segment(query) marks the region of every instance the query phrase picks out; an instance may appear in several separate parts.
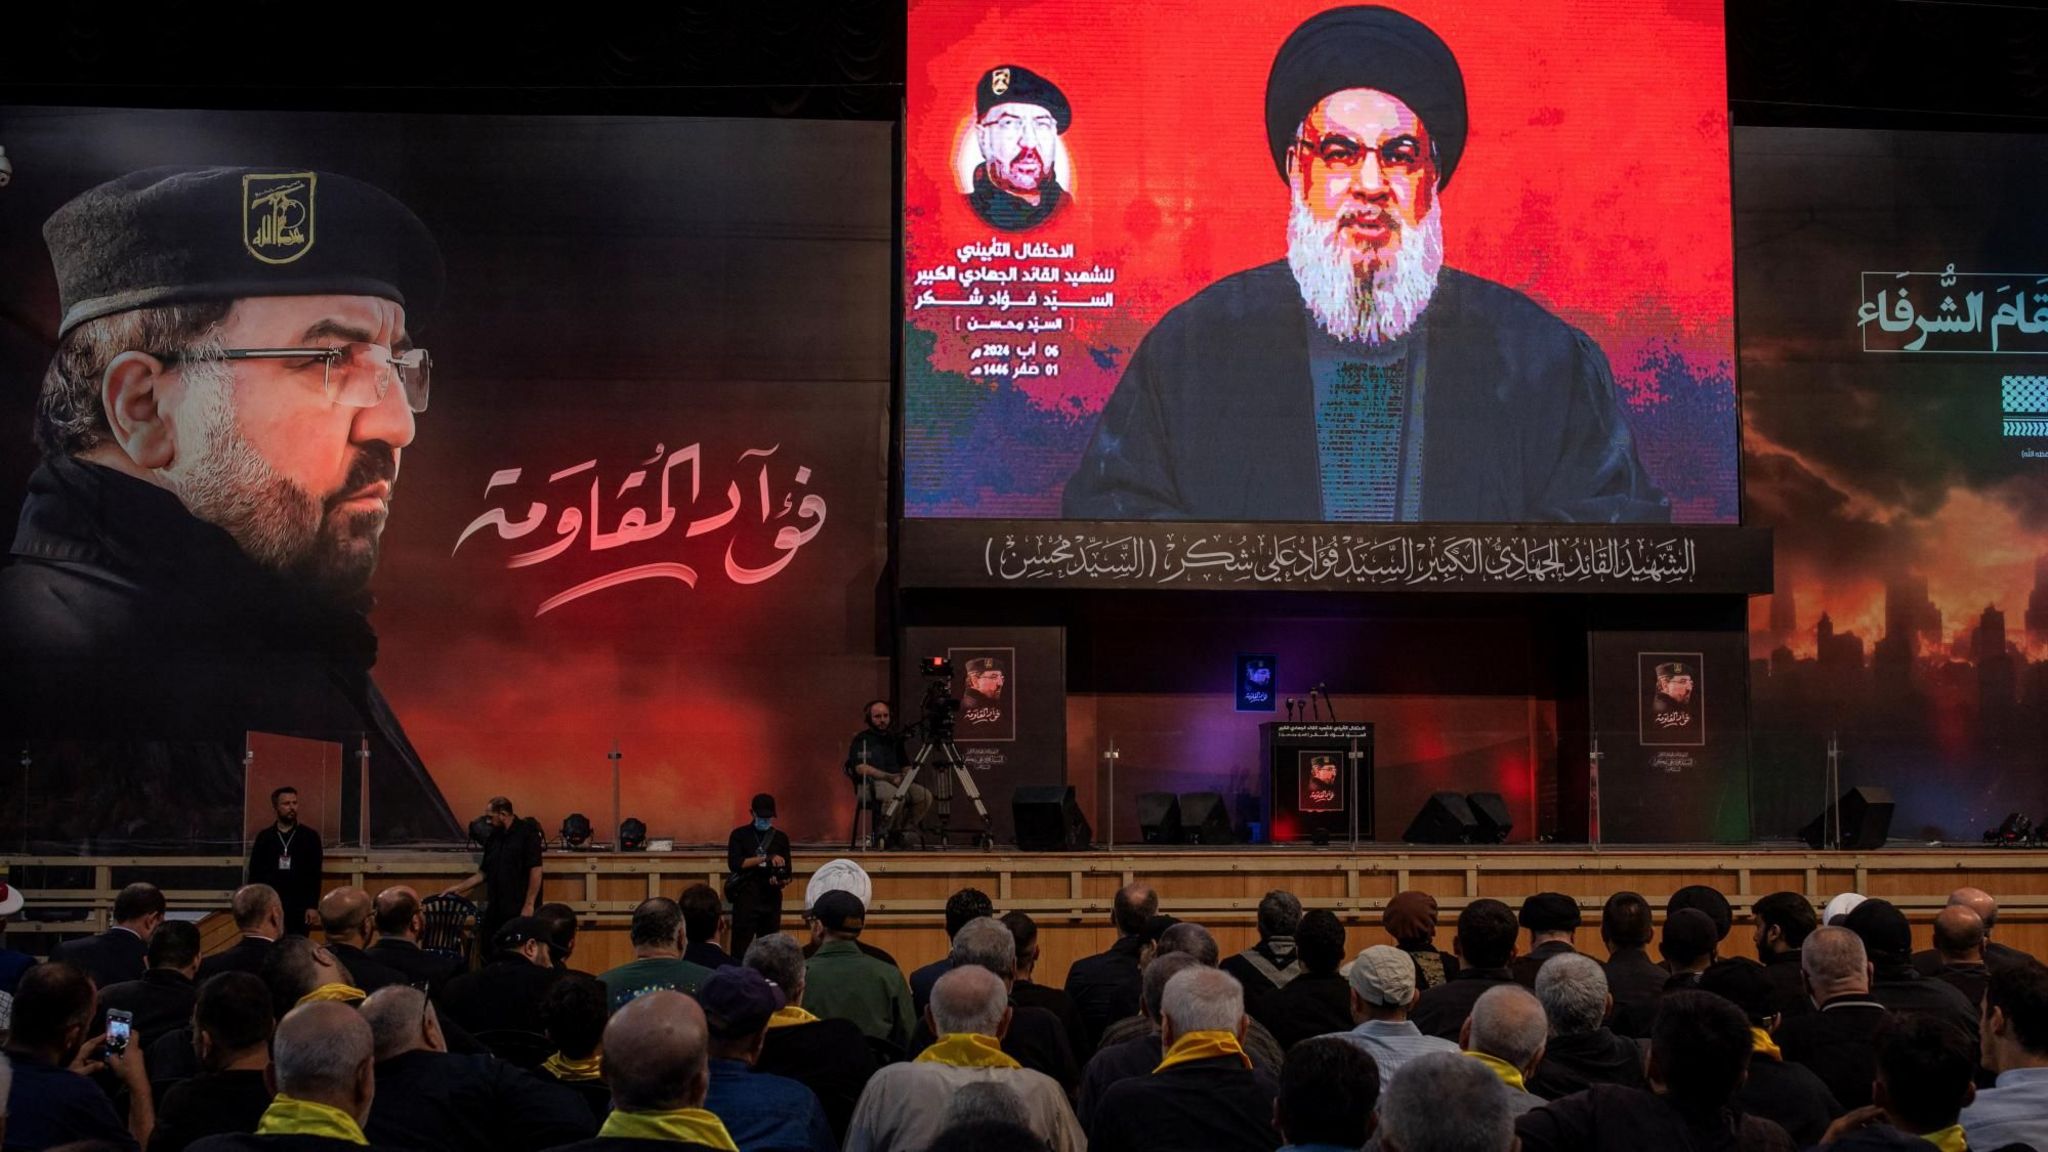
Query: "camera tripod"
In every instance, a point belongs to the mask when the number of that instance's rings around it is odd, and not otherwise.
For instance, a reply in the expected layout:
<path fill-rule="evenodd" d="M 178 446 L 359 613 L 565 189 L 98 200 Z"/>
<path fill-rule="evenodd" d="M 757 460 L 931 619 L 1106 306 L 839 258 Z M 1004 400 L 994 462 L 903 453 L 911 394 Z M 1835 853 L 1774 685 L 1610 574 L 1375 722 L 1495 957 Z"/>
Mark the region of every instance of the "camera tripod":
<path fill-rule="evenodd" d="M 972 801 L 982 821 L 982 829 L 974 834 L 978 846 L 992 847 L 993 838 L 990 814 L 959 749 L 948 732 L 925 742 L 915 757 L 902 785 L 884 807 L 885 823 L 891 823 L 919 774 L 936 755 L 941 764 L 935 770 L 933 793 L 942 843 L 951 831 L 950 822 L 953 781 L 957 779 L 961 787 Z"/>

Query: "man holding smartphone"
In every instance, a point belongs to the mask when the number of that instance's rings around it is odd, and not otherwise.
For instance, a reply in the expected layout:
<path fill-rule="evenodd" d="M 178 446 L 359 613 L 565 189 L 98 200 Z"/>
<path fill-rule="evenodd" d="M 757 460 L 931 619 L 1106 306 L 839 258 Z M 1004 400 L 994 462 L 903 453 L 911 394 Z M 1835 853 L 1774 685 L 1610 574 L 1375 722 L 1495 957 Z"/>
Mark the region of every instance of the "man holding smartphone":
<path fill-rule="evenodd" d="M 15 998 L 11 1032 L 5 1049 L 14 1069 L 7 1110 L 7 1137 L 10 1147 L 45 1148 L 77 1141 L 103 1141 L 117 1148 L 132 1150 L 146 1146 L 155 1124 L 152 1096 L 142 1053 L 143 1039 L 127 1021 L 113 1021 L 127 1035 L 125 1045 L 115 1046 L 113 1032 L 95 1032 L 96 990 L 90 977 L 71 964 L 50 961 L 24 973 Z M 90 1078 L 105 1068 L 128 1089 L 129 1109 L 125 1127 L 104 1091 Z"/>

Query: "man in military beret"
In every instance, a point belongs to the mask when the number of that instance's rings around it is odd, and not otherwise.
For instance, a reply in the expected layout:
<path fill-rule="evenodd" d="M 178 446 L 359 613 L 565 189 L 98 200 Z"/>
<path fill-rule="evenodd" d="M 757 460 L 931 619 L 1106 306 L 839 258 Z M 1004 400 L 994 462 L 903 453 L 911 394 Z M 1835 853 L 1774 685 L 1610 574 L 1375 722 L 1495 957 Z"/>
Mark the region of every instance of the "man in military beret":
<path fill-rule="evenodd" d="M 1652 722 L 1661 734 L 1697 735 L 1698 730 L 1697 710 L 1694 700 L 1696 683 L 1692 665 L 1682 662 L 1665 662 L 1657 665 L 1654 671 L 1655 685 L 1652 701 Z"/>
<path fill-rule="evenodd" d="M 444 272 L 435 242 L 412 211 L 372 185 L 327 172 L 215 167 L 141 170 L 86 191 L 57 210 L 44 226 L 61 298 L 57 348 L 42 385 L 34 434 L 44 457 L 31 478 L 8 565 L 0 574 L 0 735 L 39 738 L 82 759 L 63 775 L 76 789 L 41 831 L 70 843 L 240 841 L 245 733 L 273 733 L 342 743 L 343 796 L 354 796 L 365 749 L 379 839 L 454 839 L 457 825 L 369 672 L 377 651 L 368 593 L 404 452 L 428 403 L 429 359 L 414 335 L 438 302 Z"/>
<path fill-rule="evenodd" d="M 962 740 L 1001 738 L 1014 732 L 1014 724 L 1009 715 L 1010 708 L 1005 699 L 1006 673 L 1002 660 L 994 657 L 969 659 L 964 666 L 966 680 L 958 728 Z"/>
<path fill-rule="evenodd" d="M 1642 522 L 1669 520 L 1669 505 L 1640 464 L 1605 355 L 1593 341 L 1514 289 L 1443 266 L 1443 197 L 1465 148 L 1468 124 L 1463 74 L 1448 46 L 1426 25 L 1385 7 L 1355 6 L 1321 12 L 1298 27 L 1280 48 L 1268 78 L 1266 120 L 1272 161 L 1290 193 L 1287 258 L 1222 279 L 1164 315 L 1132 356 L 1063 495 L 1068 517 L 1263 520 Z"/>
<path fill-rule="evenodd" d="M 983 221 L 1004 231 L 1026 231 L 1053 218 L 1068 201 L 1054 164 L 1058 138 L 1068 130 L 1072 109 L 1060 89 L 1049 80 L 1020 66 L 1002 65 L 983 74 L 976 91 L 976 139 L 983 162 L 975 169 L 969 203 Z"/>

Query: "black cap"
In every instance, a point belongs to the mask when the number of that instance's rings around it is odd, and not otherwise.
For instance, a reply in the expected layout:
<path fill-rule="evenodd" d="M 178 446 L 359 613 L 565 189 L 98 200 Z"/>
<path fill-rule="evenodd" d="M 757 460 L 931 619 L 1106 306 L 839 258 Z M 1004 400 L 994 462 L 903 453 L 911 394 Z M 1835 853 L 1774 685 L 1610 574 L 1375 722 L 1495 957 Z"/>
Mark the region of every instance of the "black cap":
<path fill-rule="evenodd" d="M 1071 122 L 1071 108 L 1064 94 L 1055 84 L 1031 70 L 1016 65 L 1000 65 L 983 74 L 976 88 L 976 119 L 986 116 L 990 109 L 999 104 L 1016 103 L 1044 107 L 1053 116 L 1058 134 L 1065 134 Z"/>
<path fill-rule="evenodd" d="M 856 935 L 863 929 L 866 910 L 864 902 L 857 896 L 842 890 L 835 890 L 822 894 L 812 907 L 812 913 L 828 930 Z"/>
<path fill-rule="evenodd" d="M 1739 957 L 1717 961 L 1702 974 L 1698 987 L 1700 991 L 1712 993 L 1732 1002 L 1754 1023 L 1778 1012 L 1776 987 L 1761 964 Z"/>
<path fill-rule="evenodd" d="M 1000 670 L 999 661 L 994 658 L 980 658 L 966 662 L 965 673 L 971 676 L 987 672 Z"/>
<path fill-rule="evenodd" d="M 1693 908 L 1683 908 L 1669 914 L 1663 928 L 1661 950 L 1666 959 L 1682 964 L 1688 964 L 1712 953 L 1718 942 L 1714 924 L 1707 914 Z"/>
<path fill-rule="evenodd" d="M 1519 923 L 1523 928 L 1538 932 L 1571 931 L 1581 926 L 1582 914 L 1576 899 L 1564 894 L 1553 892 L 1541 892 L 1524 899 L 1519 915 Z"/>
<path fill-rule="evenodd" d="M 1168 929 L 1180 922 L 1178 918 L 1164 914 L 1156 914 L 1148 918 L 1141 933 L 1142 939 L 1156 943 Z"/>
<path fill-rule="evenodd" d="M 302 295 L 353 295 L 386 298 L 406 307 L 408 331 L 417 331 L 439 303 L 444 275 L 440 254 L 425 226 L 408 208 L 378 188 L 348 176 L 282 167 L 164 167 L 135 172 L 90 189 L 59 208 L 43 226 L 60 293 L 60 335 L 89 320 L 134 309 L 190 301 Z"/>
<path fill-rule="evenodd" d="M 1717 940 L 1726 939 L 1732 930 L 1733 922 L 1732 907 L 1726 896 L 1717 889 L 1707 885 L 1690 885 L 1679 888 L 1667 901 L 1666 910 L 1667 915 L 1682 909 L 1695 909 L 1706 915 L 1715 927 Z"/>
<path fill-rule="evenodd" d="M 750 804 L 750 810 L 753 815 L 774 818 L 777 814 L 776 804 L 773 795 L 765 793 L 755 794 Z"/>
<path fill-rule="evenodd" d="M 1685 676 L 1690 677 L 1694 675 L 1693 666 L 1682 662 L 1659 663 L 1654 670 L 1657 677 L 1661 678 Z"/>
<path fill-rule="evenodd" d="M 1906 916 L 1895 906 L 1883 899 L 1868 899 L 1859 904 L 1844 918 L 1842 925 L 1861 938 L 1872 961 L 1886 959 L 1896 962 L 1909 956 L 1912 950 L 1912 932 Z"/>
<path fill-rule="evenodd" d="M 1322 12 L 1299 25 L 1278 50 L 1269 77 L 1266 96 L 1267 130 L 1275 166 L 1285 179 L 1287 155 L 1309 110 L 1333 93 L 1355 88 L 1376 89 L 1398 98 L 1416 113 L 1436 146 L 1439 188 L 1447 186 L 1465 145 L 1468 127 L 1465 86 L 1456 58 L 1437 33 L 1408 15 L 1379 6 L 1352 6 Z"/>
<path fill-rule="evenodd" d="M 497 930 L 491 941 L 492 951 L 505 951 L 517 949 L 526 942 L 536 940 L 552 945 L 553 941 L 553 932 L 545 922 L 534 916 L 517 916 L 508 921 Z"/>
<path fill-rule="evenodd" d="M 753 1035 L 765 1028 L 773 1014 L 787 1003 L 783 991 L 757 970 L 740 966 L 727 966 L 719 969 L 700 986 L 696 997 L 705 1014 L 710 1035 L 723 1039 Z"/>

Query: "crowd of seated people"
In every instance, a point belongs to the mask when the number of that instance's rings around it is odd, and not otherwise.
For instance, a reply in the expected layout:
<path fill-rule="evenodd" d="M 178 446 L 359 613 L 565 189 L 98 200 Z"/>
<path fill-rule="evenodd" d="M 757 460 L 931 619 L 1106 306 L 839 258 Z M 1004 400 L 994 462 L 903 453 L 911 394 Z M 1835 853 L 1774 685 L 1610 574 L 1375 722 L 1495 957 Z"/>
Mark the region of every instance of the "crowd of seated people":
<path fill-rule="evenodd" d="M 1135 882 L 1114 895 L 1111 945 L 1047 981 L 1038 922 L 968 887 L 946 902 L 945 941 L 909 968 L 864 939 L 873 887 L 856 863 L 821 867 L 805 896 L 803 935 L 761 934 L 734 957 L 717 893 L 702 884 L 644 901 L 631 913 L 632 960 L 595 975 L 574 967 L 576 914 L 563 904 L 505 921 L 471 958 L 423 948 L 423 902 L 412 888 L 332 888 L 318 902 L 319 938 L 285 934 L 280 895 L 260 883 L 238 890 L 224 910 L 236 933 L 202 956 L 201 933 L 147 883 L 120 892 L 107 930 L 8 966 L 0 1149 L 320 1152 L 362 1147 L 440 1152 L 673 1152 L 674 1148 L 748 1152 L 1082 1152 L 1604 1149 L 2048 1150 L 2048 967 L 1996 938 L 1998 903 L 1980 889 L 1959 889 L 1926 925 L 1933 947 L 1917 951 L 1907 913 L 1885 900 L 1770 893 L 1739 911 L 1720 891 L 1692 885 L 1660 901 L 1624 891 L 1597 903 L 1561 893 L 1462 902 L 1441 950 L 1435 897 L 1401 892 L 1371 929 L 1276 890 L 1259 902 L 1254 944 L 1226 956 L 1210 928 L 1163 913 L 1159 892 Z M 109 1011 L 128 1022 L 128 1043 L 108 1043 Z"/>

